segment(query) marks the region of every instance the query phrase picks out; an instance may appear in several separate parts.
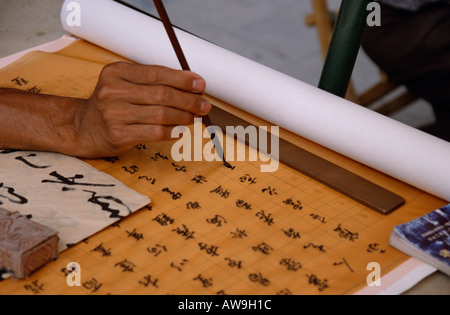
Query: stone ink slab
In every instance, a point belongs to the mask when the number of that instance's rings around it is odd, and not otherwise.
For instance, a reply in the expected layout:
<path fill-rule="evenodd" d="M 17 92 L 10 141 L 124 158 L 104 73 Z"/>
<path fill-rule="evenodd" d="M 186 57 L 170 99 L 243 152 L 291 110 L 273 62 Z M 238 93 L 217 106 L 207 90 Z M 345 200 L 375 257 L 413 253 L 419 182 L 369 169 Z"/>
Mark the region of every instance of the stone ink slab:
<path fill-rule="evenodd" d="M 12 273 L 14 278 L 21 279 L 25 278 L 38 269 L 58 257 L 58 240 L 59 242 L 58 232 L 52 229 L 34 222 L 19 214 L 10 212 L 0 208 L 0 269 L 4 269 Z"/>

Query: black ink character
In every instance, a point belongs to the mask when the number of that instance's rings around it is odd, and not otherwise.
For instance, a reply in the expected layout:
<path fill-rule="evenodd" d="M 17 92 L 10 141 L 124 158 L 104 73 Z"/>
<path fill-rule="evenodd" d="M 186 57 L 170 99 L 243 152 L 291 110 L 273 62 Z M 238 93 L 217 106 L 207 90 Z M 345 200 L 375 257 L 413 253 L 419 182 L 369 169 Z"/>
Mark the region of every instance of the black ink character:
<path fill-rule="evenodd" d="M 139 144 L 134 147 L 138 150 L 147 150 L 147 148 L 146 144 Z"/>
<path fill-rule="evenodd" d="M 172 230 L 172 231 L 177 233 L 185 238 L 185 240 L 194 239 L 195 237 L 194 238 L 195 231 L 190 231 L 188 227 L 187 226 L 183 224 L 183 228 L 177 227 L 177 228 Z"/>
<path fill-rule="evenodd" d="M 177 200 L 181 198 L 182 196 L 182 194 L 178 192 L 172 192 L 169 188 L 165 188 L 161 191 L 166 192 L 172 195 L 172 199 L 175 200 Z"/>
<path fill-rule="evenodd" d="M 265 243 L 261 243 L 256 246 L 253 246 L 252 249 L 256 252 L 260 252 L 264 254 L 265 255 L 269 255 L 273 252 L 274 248 L 273 248 L 269 245 Z"/>
<path fill-rule="evenodd" d="M 347 229 L 342 227 L 340 223 L 337 228 L 332 231 L 338 232 L 339 236 L 352 242 L 359 239 L 359 234 L 351 231 Z"/>
<path fill-rule="evenodd" d="M 294 239 L 299 238 L 301 238 L 301 236 L 299 232 L 297 232 L 292 228 L 288 229 L 290 230 L 283 230 L 282 228 L 282 230 L 286 236 Z"/>
<path fill-rule="evenodd" d="M 172 165 L 175 169 L 178 172 L 182 172 L 186 173 L 187 171 L 187 170 L 186 166 L 181 166 L 174 163 L 172 163 Z"/>
<path fill-rule="evenodd" d="M 251 184 L 249 185 L 256 184 L 256 178 L 252 177 L 250 176 L 252 175 L 247 174 L 243 176 L 239 179 L 241 183 L 249 182 L 247 183 Z"/>
<path fill-rule="evenodd" d="M 134 174 L 138 172 L 139 171 L 139 167 L 134 165 L 130 166 L 129 168 L 125 166 L 122 167 L 125 171 L 133 175 Z"/>
<path fill-rule="evenodd" d="M 119 199 L 112 196 L 97 196 L 97 192 L 85 190 L 83 191 L 92 194 L 91 198 L 88 199 L 88 202 L 95 204 L 100 206 L 102 210 L 111 213 L 110 218 L 119 219 L 121 219 L 125 217 L 121 215 L 120 216 L 121 210 L 112 208 L 114 206 L 113 205 L 121 207 L 126 209 L 127 214 L 131 214 L 132 212 L 130 208 L 126 205 Z"/>
<path fill-rule="evenodd" d="M 91 291 L 91 293 L 94 293 L 98 291 L 103 285 L 103 283 L 101 283 L 95 278 L 90 279 L 90 280 L 83 283 L 83 287 L 87 290 Z"/>
<path fill-rule="evenodd" d="M 170 266 L 173 268 L 177 269 L 180 272 L 184 271 L 183 270 L 182 266 L 183 268 L 189 260 L 185 259 L 183 259 L 181 263 L 175 264 L 173 261 Z"/>
<path fill-rule="evenodd" d="M 306 275 L 306 277 L 308 277 L 309 284 L 311 284 L 317 287 L 320 292 L 324 291 L 325 289 L 329 287 L 328 280 L 326 279 L 320 280 L 322 279 L 317 278 L 317 276 L 313 274 L 311 275 Z"/>
<path fill-rule="evenodd" d="M 175 220 L 164 213 L 161 213 L 161 214 L 154 218 L 152 221 L 158 222 L 161 226 L 167 226 L 174 223 L 175 221 Z"/>
<path fill-rule="evenodd" d="M 213 279 L 211 278 L 206 279 L 206 278 L 201 275 L 203 274 L 199 274 L 197 277 L 193 278 L 194 281 L 198 281 L 197 280 L 201 282 L 204 288 L 207 288 L 213 286 Z"/>
<path fill-rule="evenodd" d="M 231 165 L 229 162 L 223 162 L 223 166 L 233 171 L 234 171 L 236 167 Z"/>
<path fill-rule="evenodd" d="M 206 178 L 202 175 L 198 175 L 194 177 L 191 181 L 193 181 L 197 183 L 198 184 L 202 184 L 208 182 Z"/>
<path fill-rule="evenodd" d="M 137 241 L 141 241 L 139 240 L 144 239 L 144 237 L 142 233 L 138 233 L 136 229 L 136 227 L 134 230 L 130 232 L 128 231 L 125 232 L 128 234 L 128 237 L 132 237 L 133 238 Z"/>
<path fill-rule="evenodd" d="M 236 231 L 232 232 L 229 233 L 233 235 L 232 239 L 233 238 L 239 238 L 241 239 L 245 237 L 248 237 L 247 232 L 244 230 L 242 230 L 238 228 L 236 228 Z"/>
<path fill-rule="evenodd" d="M 84 183 L 76 182 L 77 180 L 85 178 L 84 177 L 84 175 L 76 174 L 75 176 L 71 177 L 65 177 L 61 175 L 56 171 L 49 174 L 49 175 L 54 177 L 58 180 L 42 180 L 42 183 L 52 183 L 63 184 L 71 186 L 81 186 L 102 187 L 113 187 L 116 185 L 112 184 L 102 184 Z"/>
<path fill-rule="evenodd" d="M 302 204 L 299 200 L 295 201 L 291 198 L 289 198 L 282 202 L 285 204 L 293 207 L 294 210 L 302 210 L 303 208 Z"/>
<path fill-rule="evenodd" d="M 143 179 L 149 182 L 150 182 L 150 184 L 154 185 L 156 182 L 156 178 L 152 178 L 147 176 L 141 176 L 137 178 L 139 179 L 137 180 L 141 180 Z"/>
<path fill-rule="evenodd" d="M 166 252 L 168 251 L 166 246 L 165 245 L 161 245 L 157 244 L 156 246 L 152 247 L 153 248 L 148 247 L 147 250 L 149 253 L 154 255 L 154 257 L 158 257 L 162 252 Z"/>
<path fill-rule="evenodd" d="M 253 282 L 258 283 L 266 287 L 270 285 L 271 284 L 270 280 L 269 280 L 266 278 L 260 273 L 253 273 L 249 275 L 249 278 L 252 283 Z"/>
<path fill-rule="evenodd" d="M 271 194 L 271 196 L 274 195 L 278 195 L 278 191 L 277 193 L 276 188 L 271 188 L 273 187 L 269 186 L 266 188 L 262 189 L 262 191 L 263 193 L 268 192 L 270 196 Z"/>
<path fill-rule="evenodd" d="M 104 158 L 103 159 L 103 160 L 109 163 L 115 164 L 114 163 L 118 161 L 119 161 L 119 157 L 106 157 Z"/>
<path fill-rule="evenodd" d="M 156 288 L 160 288 L 158 287 L 158 283 L 159 279 L 156 278 L 154 279 L 153 280 L 151 275 L 148 275 L 142 278 L 144 279 L 138 282 L 138 283 L 144 286 L 145 287 L 149 287 L 147 286 L 151 285 Z"/>
<path fill-rule="evenodd" d="M 154 157 L 151 158 L 152 160 L 157 161 L 160 159 L 164 160 L 168 160 L 168 157 L 158 152 L 158 153 L 155 154 Z"/>
<path fill-rule="evenodd" d="M 190 202 L 188 203 L 187 203 L 186 207 L 188 210 L 191 209 L 201 209 L 201 207 L 199 203 L 197 202 Z"/>
<path fill-rule="evenodd" d="M 304 249 L 307 249 L 311 247 L 315 249 L 317 249 L 321 252 L 325 253 L 327 251 L 324 249 L 324 245 L 316 245 L 312 243 L 307 244 L 309 245 L 303 246 Z"/>
<path fill-rule="evenodd" d="M 121 267 L 123 273 L 128 272 L 134 272 L 134 268 L 137 266 L 135 264 L 131 262 L 126 259 L 122 261 L 115 264 L 114 267 Z"/>
<path fill-rule="evenodd" d="M 0 198 L 4 198 L 13 203 L 18 204 L 27 204 L 28 200 L 24 197 L 16 193 L 14 188 L 5 186 L 4 185 L 3 183 L 0 183 Z M 6 194 L 2 193 L 3 190 L 6 190 Z M 0 205 L 4 204 L 2 203 L 4 202 L 0 201 Z"/>
<path fill-rule="evenodd" d="M 90 251 L 93 252 L 99 252 L 101 255 L 101 257 L 110 257 L 111 255 L 111 248 L 105 248 L 104 244 L 102 242 L 101 244 L 97 246 L 97 247 Z"/>
<path fill-rule="evenodd" d="M 216 214 L 214 218 L 206 219 L 206 221 L 210 224 L 216 225 L 218 227 L 222 227 L 224 223 L 225 225 L 227 222 L 227 221 L 224 217 Z"/>
<path fill-rule="evenodd" d="M 267 214 L 266 214 L 264 210 L 262 210 L 255 215 L 261 220 L 266 223 L 270 226 L 274 224 L 275 223 L 271 213 Z"/>
<path fill-rule="evenodd" d="M 220 195 L 220 196 L 224 198 L 228 198 L 230 196 L 230 192 L 229 191 L 224 189 L 224 188 L 221 187 L 223 186 L 220 186 L 218 187 L 214 190 L 210 191 L 210 193 L 216 193 Z"/>
<path fill-rule="evenodd" d="M 247 203 L 247 202 L 243 201 L 245 200 L 238 199 L 236 202 L 236 206 L 240 208 L 243 208 L 247 210 L 252 210 L 252 205 Z"/>
<path fill-rule="evenodd" d="M 25 157 L 35 157 L 38 155 L 34 154 L 30 154 L 26 156 L 19 156 L 15 158 L 16 160 L 20 161 L 33 168 L 38 169 L 45 169 L 50 167 L 52 167 L 48 165 L 46 166 L 40 166 L 33 164 L 26 159 Z"/>
<path fill-rule="evenodd" d="M 30 82 L 28 81 L 23 78 L 19 76 L 11 80 L 11 82 L 18 86 L 21 86 L 26 85 Z"/>
<path fill-rule="evenodd" d="M 347 261 L 346 260 L 344 257 L 343 260 L 340 262 L 335 262 L 334 261 L 333 266 L 339 266 L 345 264 L 349 270 L 353 273 L 354 271 Z"/>
<path fill-rule="evenodd" d="M 39 94 L 43 91 L 41 89 L 36 86 L 33 87 L 27 90 L 29 92 L 35 94 Z"/>

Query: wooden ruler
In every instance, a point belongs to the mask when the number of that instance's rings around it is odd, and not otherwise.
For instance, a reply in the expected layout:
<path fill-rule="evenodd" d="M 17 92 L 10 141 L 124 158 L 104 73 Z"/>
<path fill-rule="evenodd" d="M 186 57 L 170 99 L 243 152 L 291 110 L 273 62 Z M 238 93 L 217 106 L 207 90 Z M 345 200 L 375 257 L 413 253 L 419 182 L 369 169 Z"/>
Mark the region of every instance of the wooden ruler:
<path fill-rule="evenodd" d="M 283 139 L 279 138 L 279 162 L 353 199 L 366 206 L 383 214 L 388 214 L 405 204 L 405 199 L 398 195 L 380 186 L 318 156 L 307 151 Z M 216 126 L 220 127 L 225 134 L 227 126 L 241 126 L 245 128 L 254 125 L 247 121 L 236 116 L 220 108 L 214 106 L 209 116 Z M 267 155 L 266 148 L 261 148 L 258 143 L 257 150 Z M 250 145 L 246 139 L 237 139 L 235 135 L 229 135 L 240 141 Z M 271 147 L 270 144 L 271 134 L 267 135 L 268 141 L 267 149 Z M 260 128 L 255 128 L 258 132 Z"/>

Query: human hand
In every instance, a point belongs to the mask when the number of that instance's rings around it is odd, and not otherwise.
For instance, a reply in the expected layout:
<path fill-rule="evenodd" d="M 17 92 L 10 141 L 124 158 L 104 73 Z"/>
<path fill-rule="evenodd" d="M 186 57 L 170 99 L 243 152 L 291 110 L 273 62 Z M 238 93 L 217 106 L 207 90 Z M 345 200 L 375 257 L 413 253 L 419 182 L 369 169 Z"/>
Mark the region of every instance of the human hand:
<path fill-rule="evenodd" d="M 75 115 L 74 120 L 76 151 L 76 156 L 89 158 L 115 156 L 119 155 L 140 143 L 145 143 L 170 140 L 173 128 L 180 125 L 191 125 L 194 121 L 194 117 L 207 115 L 211 109 L 211 105 L 200 95 L 205 91 L 206 83 L 202 78 L 192 72 L 175 70 L 159 66 L 144 66 L 123 62 L 117 62 L 109 65 L 104 68 L 99 78 L 98 83 L 93 94 L 88 100 L 84 100 Z"/>

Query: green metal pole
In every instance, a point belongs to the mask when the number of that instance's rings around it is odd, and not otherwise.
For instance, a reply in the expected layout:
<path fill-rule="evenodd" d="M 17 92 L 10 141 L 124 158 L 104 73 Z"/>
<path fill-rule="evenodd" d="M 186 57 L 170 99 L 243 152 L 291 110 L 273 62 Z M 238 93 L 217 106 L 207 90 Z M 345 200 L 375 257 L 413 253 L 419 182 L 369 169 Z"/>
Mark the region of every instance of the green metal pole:
<path fill-rule="evenodd" d="M 341 97 L 345 97 L 356 61 L 360 47 L 362 37 L 367 21 L 368 12 L 366 7 L 371 0 L 343 0 L 341 6 L 323 69 L 319 84 L 319 88 Z"/>

